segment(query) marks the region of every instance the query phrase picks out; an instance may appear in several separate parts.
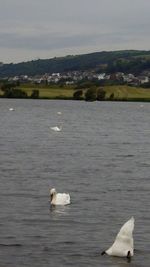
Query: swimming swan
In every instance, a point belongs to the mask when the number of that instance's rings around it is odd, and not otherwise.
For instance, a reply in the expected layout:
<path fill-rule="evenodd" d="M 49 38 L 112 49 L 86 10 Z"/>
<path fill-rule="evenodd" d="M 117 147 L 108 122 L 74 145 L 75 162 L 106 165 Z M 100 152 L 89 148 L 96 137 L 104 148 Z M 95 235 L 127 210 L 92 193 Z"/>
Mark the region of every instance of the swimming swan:
<path fill-rule="evenodd" d="M 134 253 L 134 248 L 133 235 L 132 235 L 134 228 L 134 217 L 130 217 L 132 218 L 126 222 L 121 228 L 119 232 L 116 237 L 116 238 L 113 244 L 110 248 L 105 251 L 102 252 L 101 255 L 107 254 L 108 255 L 121 257 L 125 257 L 130 258 Z"/>
<path fill-rule="evenodd" d="M 55 126 L 50 128 L 54 131 L 57 131 L 58 132 L 62 130 L 62 126 L 58 127 L 59 126 Z"/>
<path fill-rule="evenodd" d="M 55 188 L 51 188 L 53 189 L 50 189 L 50 201 L 51 205 L 66 205 L 70 204 L 70 195 L 65 193 L 57 193 Z"/>

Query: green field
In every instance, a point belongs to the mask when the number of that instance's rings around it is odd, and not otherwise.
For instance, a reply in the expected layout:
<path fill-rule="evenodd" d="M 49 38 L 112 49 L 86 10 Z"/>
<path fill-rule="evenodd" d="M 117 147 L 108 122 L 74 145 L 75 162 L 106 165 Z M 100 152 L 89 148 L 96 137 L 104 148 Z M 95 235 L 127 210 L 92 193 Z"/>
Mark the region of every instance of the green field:
<path fill-rule="evenodd" d="M 133 87 L 125 85 L 123 86 L 106 86 L 106 97 L 109 98 L 109 97 L 113 92 L 114 96 L 114 99 L 117 100 L 145 100 L 150 101 L 150 89 L 145 89 L 137 87 Z"/>
<path fill-rule="evenodd" d="M 33 86 L 34 87 L 26 86 L 21 86 L 20 88 L 28 94 L 28 96 L 30 96 L 33 90 L 39 90 L 39 98 L 56 99 L 56 98 L 61 99 L 71 99 L 73 97 L 74 89 L 70 87 L 59 87 L 53 86 L 55 87 L 47 87 L 49 86 L 44 87 L 38 86 L 39 87 Z"/>
<path fill-rule="evenodd" d="M 106 92 L 106 99 L 109 99 L 110 95 L 113 94 L 114 94 L 114 100 L 150 100 L 150 89 L 146 89 L 134 87 L 132 87 L 124 85 L 125 86 L 108 86 L 104 87 L 104 89 Z M 36 89 L 39 90 L 39 97 L 42 98 L 54 99 L 58 98 L 66 99 L 70 99 L 73 97 L 73 93 L 76 91 L 72 88 L 74 87 L 60 87 L 56 86 L 52 87 L 41 87 L 41 86 L 37 88 L 36 86 L 33 87 L 25 86 L 20 88 L 23 88 L 21 89 L 27 92 L 28 96 L 30 96 L 32 92 L 32 90 Z M 87 91 L 85 90 L 85 88 L 83 92 Z"/>
<path fill-rule="evenodd" d="M 113 93 L 113 100 L 136 101 L 150 101 L 150 89 L 145 89 L 137 87 L 133 87 L 125 85 L 121 86 L 107 86 L 103 87 L 106 92 L 106 100 L 109 100 L 111 94 L 112 95 Z M 33 90 L 38 90 L 39 92 L 39 98 L 46 99 L 73 99 L 73 94 L 75 91 L 73 87 L 74 86 L 67 86 L 59 87 L 55 85 L 54 86 L 34 85 L 21 85 L 19 88 L 27 93 L 28 97 L 30 97 L 32 93 Z M 83 96 L 86 90 L 86 89 L 83 90 Z M 0 91 L 0 95 L 2 96 L 2 91 Z"/>

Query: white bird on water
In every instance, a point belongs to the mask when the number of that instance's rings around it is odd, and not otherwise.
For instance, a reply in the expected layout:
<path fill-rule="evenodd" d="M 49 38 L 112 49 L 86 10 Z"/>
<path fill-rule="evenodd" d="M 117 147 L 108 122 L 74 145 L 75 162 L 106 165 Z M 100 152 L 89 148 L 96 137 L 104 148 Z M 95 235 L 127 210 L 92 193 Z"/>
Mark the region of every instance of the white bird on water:
<path fill-rule="evenodd" d="M 105 251 L 102 252 L 101 255 L 107 254 L 108 255 L 114 256 L 132 258 L 130 257 L 134 255 L 134 243 L 133 239 L 134 221 L 134 217 L 131 217 L 121 228 L 118 234 L 117 235 L 115 240 L 113 244 L 110 248 Z"/>
<path fill-rule="evenodd" d="M 14 108 L 9 108 L 9 111 L 14 111 Z"/>
<path fill-rule="evenodd" d="M 70 204 L 70 195 L 67 193 L 57 193 L 55 188 L 51 188 L 53 189 L 50 189 L 50 201 L 51 205 L 66 205 Z"/>
<path fill-rule="evenodd" d="M 51 127 L 50 126 L 51 130 L 58 132 L 60 132 L 62 130 L 62 126 L 58 127 L 59 126 L 53 126 L 55 127 Z"/>

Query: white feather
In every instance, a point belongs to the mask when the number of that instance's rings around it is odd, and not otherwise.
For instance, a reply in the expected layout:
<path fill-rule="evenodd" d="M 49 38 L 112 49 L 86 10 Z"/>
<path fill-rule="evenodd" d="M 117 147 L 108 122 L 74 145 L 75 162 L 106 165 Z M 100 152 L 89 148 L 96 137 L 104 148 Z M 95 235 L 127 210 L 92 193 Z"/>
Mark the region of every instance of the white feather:
<path fill-rule="evenodd" d="M 55 189 L 56 188 L 54 188 L 50 190 L 51 201 L 51 205 L 66 205 L 70 204 L 70 195 L 67 193 L 57 193 Z"/>
<path fill-rule="evenodd" d="M 57 126 L 51 127 L 52 130 L 58 132 L 62 130 L 62 126 L 58 127 L 59 126 Z"/>
<path fill-rule="evenodd" d="M 126 257 L 129 251 L 130 251 L 130 255 L 133 256 L 134 252 L 134 244 L 133 237 L 134 223 L 134 219 L 133 217 L 125 223 L 121 228 L 118 234 L 117 235 L 115 240 L 113 244 L 109 249 L 105 251 L 106 253 L 107 254 L 113 256 Z"/>

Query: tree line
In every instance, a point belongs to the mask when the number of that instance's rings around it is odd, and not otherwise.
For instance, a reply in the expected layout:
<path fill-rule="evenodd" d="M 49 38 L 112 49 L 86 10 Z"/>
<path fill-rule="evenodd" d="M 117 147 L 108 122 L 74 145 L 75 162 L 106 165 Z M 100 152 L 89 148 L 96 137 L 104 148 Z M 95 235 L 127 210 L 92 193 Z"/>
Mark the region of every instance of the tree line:
<path fill-rule="evenodd" d="M 2 83 L 0 88 L 3 93 L 4 94 L 0 97 L 7 98 L 31 98 L 35 99 L 39 98 L 39 90 L 34 89 L 33 91 L 32 89 L 32 92 L 30 96 L 28 96 L 27 92 L 26 92 L 19 88 L 16 88 L 20 85 L 17 83 Z"/>
<path fill-rule="evenodd" d="M 75 90 L 74 94 L 73 95 L 73 99 L 76 100 L 95 101 L 104 101 L 106 98 L 106 93 L 104 89 L 105 88 L 98 87 L 100 88 L 96 87 L 92 87 L 85 90 L 80 90 L 82 89 Z M 110 96 L 110 100 L 113 100 L 114 98 L 114 94 L 111 94 Z"/>

